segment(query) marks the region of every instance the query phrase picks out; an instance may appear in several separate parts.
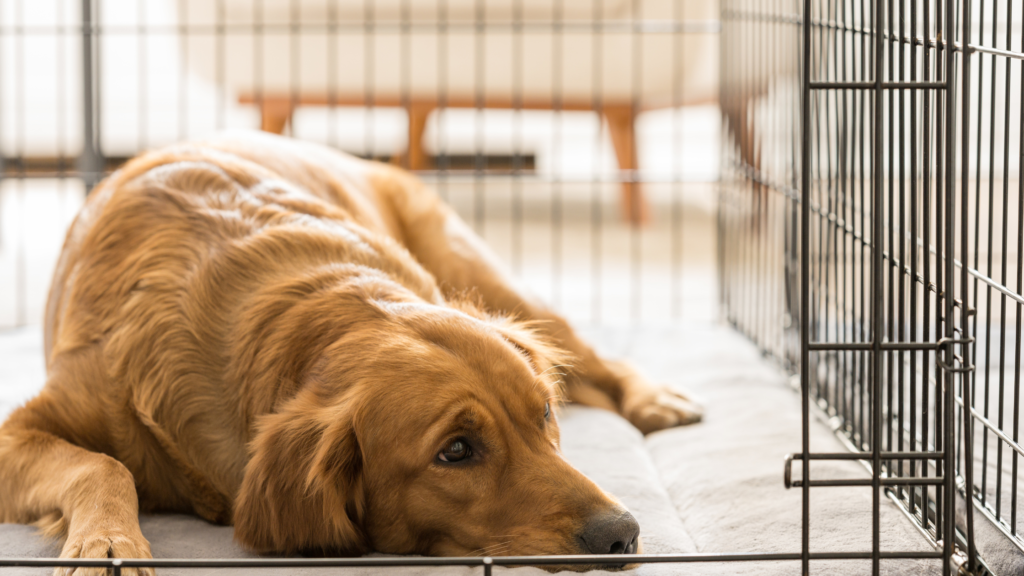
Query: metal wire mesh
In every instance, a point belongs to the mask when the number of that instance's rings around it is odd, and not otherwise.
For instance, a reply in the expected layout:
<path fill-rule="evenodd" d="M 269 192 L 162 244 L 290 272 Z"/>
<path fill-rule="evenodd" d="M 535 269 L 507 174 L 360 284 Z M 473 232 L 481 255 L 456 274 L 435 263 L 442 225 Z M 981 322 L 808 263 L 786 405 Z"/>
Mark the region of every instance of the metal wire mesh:
<path fill-rule="evenodd" d="M 1019 3 L 813 0 L 802 6 L 733 2 L 724 10 L 723 40 L 734 26 L 751 43 L 747 51 L 725 56 L 723 65 L 739 66 L 737 100 L 723 99 L 723 110 L 740 145 L 733 154 L 720 221 L 723 239 L 723 296 L 727 317 L 792 370 L 800 369 L 805 398 L 873 469 L 876 523 L 879 492 L 901 502 L 918 526 L 949 554 L 955 539 L 977 570 L 973 508 L 1006 537 L 986 539 L 982 555 L 1024 546 L 1017 525 L 1019 429 L 1021 286 L 1021 100 L 1024 48 Z M 809 15 L 803 54 L 806 76 L 799 78 L 769 58 L 770 74 L 764 74 L 764 51 L 792 50 L 800 11 Z M 805 121 L 800 126 L 784 121 L 781 133 L 772 126 L 795 115 Z M 956 494 L 975 502 L 956 511 Z"/>

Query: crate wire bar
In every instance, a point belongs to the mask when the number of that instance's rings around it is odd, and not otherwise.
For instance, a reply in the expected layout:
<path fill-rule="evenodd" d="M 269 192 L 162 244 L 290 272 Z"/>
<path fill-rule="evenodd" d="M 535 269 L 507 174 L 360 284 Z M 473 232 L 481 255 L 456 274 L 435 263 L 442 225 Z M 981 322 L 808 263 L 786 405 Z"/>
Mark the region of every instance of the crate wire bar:
<path fill-rule="evenodd" d="M 0 559 L 0 566 L 23 567 L 109 567 L 116 576 L 122 568 L 144 567 L 149 568 L 237 568 L 362 567 L 482 566 L 486 575 L 491 575 L 491 566 L 551 566 L 579 564 L 591 565 L 622 566 L 624 557 L 620 555 L 562 556 L 435 557 L 310 558 L 208 559 Z M 673 555 L 635 555 L 628 558 L 628 564 L 727 562 L 752 562 L 777 561 L 800 562 L 804 554 L 798 553 L 696 553 Z M 816 552 L 809 555 L 812 560 L 864 560 L 872 558 L 872 552 Z M 941 551 L 929 552 L 881 552 L 880 557 L 884 559 L 941 558 Z"/>
<path fill-rule="evenodd" d="M 1012 111 L 1024 81 L 1024 39 L 1012 1 L 980 0 L 723 0 L 721 8 L 721 108 L 727 132 L 718 216 L 720 299 L 727 319 L 798 377 L 802 408 L 802 447 L 783 463 L 784 485 L 802 493 L 802 541 L 800 551 L 632 556 L 628 563 L 793 562 L 809 575 L 814 560 L 868 560 L 875 575 L 883 559 L 942 559 L 943 574 L 989 571 L 975 544 L 975 524 L 986 521 L 1024 550 L 1018 526 L 1017 470 L 1019 415 L 1024 187 L 1019 158 L 1022 145 L 1011 142 Z M 521 11 L 505 26 L 484 21 L 485 2 L 476 2 L 473 20 L 420 24 L 408 18 L 408 1 L 399 22 L 374 21 L 374 2 L 364 2 L 366 22 L 353 29 L 331 18 L 322 31 L 335 40 L 347 31 L 366 35 L 366 88 L 362 96 L 370 123 L 382 101 L 374 92 L 372 35 L 397 32 L 408 54 L 410 31 L 432 26 L 442 35 L 460 29 L 473 35 L 477 52 L 485 51 L 484 33 L 505 28 L 521 46 L 524 31 L 548 30 L 557 35 L 576 29 L 594 32 L 594 84 L 600 83 L 600 33 L 631 33 L 634 62 L 644 57 L 640 34 L 672 34 L 676 59 L 683 34 L 718 30 L 717 23 L 680 20 L 682 0 L 674 0 L 675 20 L 646 21 L 633 2 L 629 20 L 600 20 L 602 0 L 593 0 L 592 19 L 562 20 L 563 1 L 557 0 L 551 22 L 523 21 Z M 107 567 L 117 576 L 123 568 L 226 568 L 480 566 L 489 575 L 494 565 L 620 565 L 623 556 L 551 556 L 547 557 L 424 558 L 420 557 L 207 559 L 0 559 L 0 566 Z M 55 168 L 28 173 L 22 148 L 13 158 L 0 156 L 0 179 L 45 176 L 82 179 L 90 189 L 110 168 L 101 148 L 98 37 L 121 29 L 96 25 L 94 0 L 82 0 L 82 26 L 62 26 L 58 33 L 81 35 L 83 142 L 72 171 L 62 151 Z M 861 552 L 810 551 L 811 489 L 864 485 L 872 490 L 872 548 Z M 515 140 L 508 171 L 487 168 L 479 128 L 471 173 L 454 171 L 441 134 L 437 167 L 417 170 L 445 193 L 447 185 L 466 178 L 474 185 L 475 224 L 483 226 L 483 180 L 506 179 L 516 200 L 524 191 L 522 142 Z M 879 512 L 883 496 L 897 502 L 935 547 L 930 551 L 884 551 Z M 649 178 L 633 167 L 591 176 L 595 255 L 600 255 L 601 210 L 597 200 L 601 184 L 682 183 L 681 174 Z M 811 461 L 860 460 L 871 472 L 870 478 L 815 479 Z M 811 416 L 827 419 L 851 453 L 815 453 L 810 446 Z M 550 109 L 604 111 L 607 105 L 596 88 L 591 103 L 572 103 L 562 94 L 555 65 Z M 522 95 L 522 56 L 512 64 L 511 108 L 517 125 L 531 105 Z M 633 307 L 639 309 L 640 226 L 629 229 Z M 218 55 L 231 28 L 220 15 L 216 25 L 182 34 L 213 34 Z M 572 179 L 553 177 L 552 224 L 559 235 L 561 187 Z M 634 118 L 640 108 L 641 67 L 634 64 L 629 112 Z M 1014 307 L 1013 366 L 1006 368 L 1007 305 Z M 296 43 L 297 23 L 280 28 L 260 22 L 259 34 L 282 33 Z M 439 66 L 438 110 L 457 105 L 447 95 L 443 66 Z M 54 33 L 0 23 L 0 36 Z M 1009 220 L 1014 160 L 1019 188 L 1016 221 Z M 488 101 L 480 85 L 468 106 L 480 116 Z M 183 96 L 179 112 L 181 138 L 188 135 L 188 109 Z M 180 28 L 146 27 L 146 34 L 181 35 Z M 252 101 L 260 106 L 269 98 L 255 79 Z M 1006 260 L 1016 224 L 1016 267 Z M 215 113 L 218 128 L 226 125 L 222 97 Z M 293 110 L 304 98 L 293 89 L 286 99 Z M 324 103 L 334 110 L 341 96 L 329 90 Z M 373 130 L 366 131 L 366 152 L 374 157 Z M 682 221 L 679 203 L 671 205 L 674 227 Z M 1011 63 L 1022 62 L 1017 84 L 1012 83 Z M 398 105 L 415 110 L 407 89 Z M 671 102 L 680 109 L 679 75 Z M 522 221 L 521 203 L 513 202 L 513 219 Z M 223 58 L 217 57 L 217 77 L 224 78 Z M 793 478 L 792 462 L 800 463 L 801 478 Z M 405 84 L 411 73 L 407 64 L 400 71 Z M 1004 417 L 1011 396 L 1012 424 Z M 265 57 L 255 43 L 256 62 Z M 140 149 L 148 144 L 140 127 Z"/>

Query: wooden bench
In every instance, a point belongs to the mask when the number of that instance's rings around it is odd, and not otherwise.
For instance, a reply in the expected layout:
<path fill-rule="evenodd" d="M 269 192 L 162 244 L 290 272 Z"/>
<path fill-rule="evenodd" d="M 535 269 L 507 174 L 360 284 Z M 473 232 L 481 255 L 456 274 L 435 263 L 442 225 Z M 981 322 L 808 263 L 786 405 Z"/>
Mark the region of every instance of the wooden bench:
<path fill-rule="evenodd" d="M 629 104 L 609 104 L 595 108 L 595 102 L 574 101 L 555 103 L 549 100 L 524 100 L 516 103 L 509 99 L 486 98 L 481 101 L 459 99 L 445 101 L 445 108 L 469 108 L 545 110 L 594 111 L 600 114 L 607 123 L 622 180 L 620 204 L 623 218 L 634 225 L 641 225 L 649 220 L 649 209 L 640 182 L 635 181 L 638 167 L 635 130 L 636 108 Z M 411 170 L 425 170 L 431 167 L 423 146 L 423 137 L 427 121 L 431 113 L 439 107 L 439 100 L 374 98 L 371 102 L 362 96 L 336 97 L 304 93 L 296 95 L 267 94 L 257 97 L 251 93 L 243 93 L 239 99 L 240 103 L 258 105 L 261 113 L 261 130 L 281 134 L 290 123 L 297 106 L 368 106 L 405 108 L 408 116 L 408 148 L 399 157 L 402 165 Z"/>

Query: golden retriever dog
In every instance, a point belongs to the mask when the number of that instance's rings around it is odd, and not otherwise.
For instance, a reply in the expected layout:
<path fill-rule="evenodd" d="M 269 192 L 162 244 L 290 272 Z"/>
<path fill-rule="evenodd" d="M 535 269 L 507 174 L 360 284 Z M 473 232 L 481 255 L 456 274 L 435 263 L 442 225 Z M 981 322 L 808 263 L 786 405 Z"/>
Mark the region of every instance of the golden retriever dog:
<path fill-rule="evenodd" d="M 701 409 L 683 395 L 651 383 L 628 365 L 601 358 L 561 318 L 516 287 L 484 244 L 434 193 L 397 168 L 344 155 L 328 148 L 270 135 L 244 132 L 158 150 L 134 159 L 95 188 L 71 227 L 53 278 L 44 324 L 48 380 L 39 395 L 11 414 L 0 430 L 0 522 L 33 523 L 63 541 L 62 558 L 152 557 L 138 522 L 139 510 L 193 513 L 213 523 L 232 524 L 237 541 L 256 552 L 356 555 L 369 552 L 434 555 L 630 554 L 639 551 L 639 525 L 622 504 L 572 467 L 559 452 L 558 405 L 565 400 L 618 411 L 644 433 L 699 420 Z"/>

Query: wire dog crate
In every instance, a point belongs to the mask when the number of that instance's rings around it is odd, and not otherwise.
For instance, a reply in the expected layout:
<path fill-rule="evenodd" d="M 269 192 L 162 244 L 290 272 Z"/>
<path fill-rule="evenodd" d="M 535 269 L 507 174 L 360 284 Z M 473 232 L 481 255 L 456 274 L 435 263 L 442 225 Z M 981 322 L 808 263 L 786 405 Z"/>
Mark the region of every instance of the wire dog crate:
<path fill-rule="evenodd" d="M 732 84 L 723 84 L 723 111 L 738 142 L 727 165 L 721 216 L 722 237 L 740 237 L 722 251 L 723 297 L 729 319 L 791 370 L 799 371 L 805 423 L 812 409 L 826 419 L 853 454 L 811 454 L 807 441 L 793 459 L 801 463 L 805 479 L 791 483 L 803 490 L 805 570 L 808 532 L 806 515 L 814 488 L 848 483 L 813 480 L 811 461 L 856 457 L 872 469 L 874 571 L 880 559 L 879 499 L 894 499 L 941 551 L 947 573 L 956 562 L 972 573 L 985 572 L 984 556 L 1024 549 L 1018 518 L 1019 407 L 1021 360 L 1023 180 L 1021 174 L 1023 35 L 1020 3 L 952 1 L 837 2 L 812 0 L 802 6 L 808 27 L 794 13 L 765 8 L 764 3 L 729 3 L 722 36 L 748 39 L 723 60 L 741 68 Z M 790 68 L 772 77 L 761 70 L 784 67 L 774 56 L 799 51 L 804 73 L 798 78 Z"/>
<path fill-rule="evenodd" d="M 988 572 L 987 556 L 1007 545 L 1024 551 L 1018 520 L 1019 415 L 1024 187 L 1021 171 L 1024 65 L 1023 7 L 1005 0 L 729 0 L 710 15 L 684 0 L 613 2 L 439 0 L 428 9 L 410 0 L 351 2 L 177 1 L 167 24 L 154 23 L 159 8 L 149 2 L 54 1 L 55 22 L 39 24 L 17 0 L 0 10 L 0 189 L 10 188 L 7 215 L 25 203 L 33 182 L 52 182 L 65 197 L 80 194 L 127 157 L 149 147 L 218 129 L 247 126 L 319 140 L 367 157 L 396 161 L 429 181 L 546 296 L 576 321 L 607 322 L 615 309 L 627 320 L 644 320 L 653 300 L 676 317 L 691 309 L 682 264 L 685 247 L 715 235 L 719 299 L 725 317 L 798 377 L 803 409 L 803 444 L 785 466 L 786 485 L 803 491 L 803 548 L 789 552 L 637 556 L 636 562 L 798 561 L 806 575 L 817 560 L 867 560 L 878 575 L 882 559 L 941 558 L 944 574 Z M 619 564 L 622 557 L 567 557 L 188 560 L 0 560 L 0 566 L 103 566 L 118 574 L 123 567 L 480 566 L 488 575 L 493 565 Z M 872 548 L 861 552 L 811 551 L 809 516 L 815 489 L 863 485 L 872 491 Z M 709 177 L 681 167 L 683 156 L 708 152 L 686 136 L 702 129 L 681 107 L 719 98 L 723 131 L 716 230 L 689 221 L 682 200 Z M 936 548 L 928 552 L 887 551 L 879 527 L 881 499 L 897 501 Z M 27 322 L 35 297 L 27 248 L 16 245 L 7 280 L 14 326 Z M 812 460 L 859 460 L 871 470 L 871 479 L 815 480 Z M 829 421 L 850 453 L 812 453 L 807 429 L 814 414 Z M 545 238 L 544 273 L 531 272 L 522 254 L 538 234 Z M 697 55 L 708 40 L 719 45 L 720 67 L 705 71 Z M 26 53 L 49 46 L 52 67 L 26 68 Z M 671 151 L 651 167 L 637 161 L 644 144 Z M 48 86 L 42 113 L 33 113 L 31 83 Z M 548 222 L 539 233 L 523 216 L 542 205 Z M 132 86 L 112 84 L 113 71 L 131 65 Z M 152 58 L 174 53 L 170 68 L 154 69 Z M 586 158 L 575 164 L 565 159 L 582 150 Z M 459 114 L 473 127 L 459 133 Z M 713 79 L 711 91 L 694 79 Z"/>

